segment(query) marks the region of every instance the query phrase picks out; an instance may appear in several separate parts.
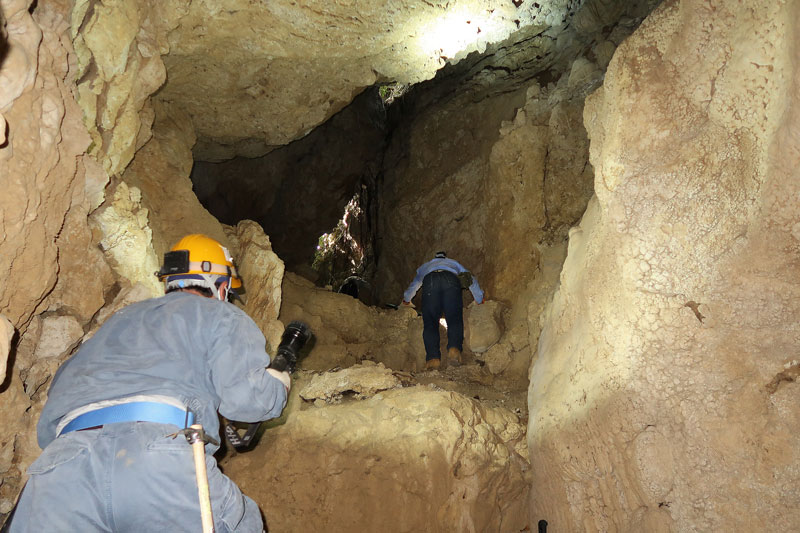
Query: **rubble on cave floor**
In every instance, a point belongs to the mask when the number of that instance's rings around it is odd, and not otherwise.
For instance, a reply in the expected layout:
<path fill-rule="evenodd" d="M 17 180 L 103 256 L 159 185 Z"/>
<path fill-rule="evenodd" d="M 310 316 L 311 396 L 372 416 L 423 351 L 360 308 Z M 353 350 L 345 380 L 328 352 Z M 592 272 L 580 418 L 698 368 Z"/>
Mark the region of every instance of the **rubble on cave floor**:
<path fill-rule="evenodd" d="M 337 368 L 324 372 L 298 372 L 295 376 L 294 390 L 305 401 L 297 407 L 301 409 L 308 408 L 310 403 L 317 406 L 325 404 L 337 404 L 350 400 L 359 400 L 373 396 L 380 391 L 413 386 L 426 386 L 434 390 L 455 392 L 489 407 L 496 407 L 508 409 L 525 421 L 527 417 L 527 390 L 504 390 L 495 386 L 495 377 L 477 362 L 460 366 L 449 366 L 443 370 L 410 372 L 389 369 L 381 363 L 365 361 L 348 368 Z"/>
<path fill-rule="evenodd" d="M 220 461 L 221 467 L 263 510 L 271 531 L 343 531 L 353 527 L 371 531 L 522 531 L 528 524 L 527 509 L 530 480 L 526 435 L 526 418 L 517 405 L 524 405 L 524 394 L 493 390 L 489 374 L 478 363 L 436 372 L 393 371 L 384 365 L 366 361 L 348 368 L 320 372 L 298 371 L 284 416 L 264 430 L 258 445 L 250 452 L 229 455 Z"/>

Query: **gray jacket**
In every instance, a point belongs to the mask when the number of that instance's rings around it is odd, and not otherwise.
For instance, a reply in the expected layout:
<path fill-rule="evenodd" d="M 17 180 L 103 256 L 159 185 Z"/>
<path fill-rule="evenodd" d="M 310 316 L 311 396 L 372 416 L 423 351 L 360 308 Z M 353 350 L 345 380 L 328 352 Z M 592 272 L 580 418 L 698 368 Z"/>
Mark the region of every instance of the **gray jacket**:
<path fill-rule="evenodd" d="M 43 448 L 55 439 L 59 420 L 73 410 L 95 402 L 118 399 L 136 395 L 160 395 L 175 398 L 190 408 L 208 435 L 219 435 L 218 412 L 228 419 L 246 422 L 262 421 L 279 416 L 286 402 L 285 385 L 265 371 L 271 360 L 265 350 L 265 338 L 255 323 L 243 311 L 228 303 L 192 294 L 179 292 L 133 304 L 117 312 L 56 373 L 37 427 L 39 445 Z"/>

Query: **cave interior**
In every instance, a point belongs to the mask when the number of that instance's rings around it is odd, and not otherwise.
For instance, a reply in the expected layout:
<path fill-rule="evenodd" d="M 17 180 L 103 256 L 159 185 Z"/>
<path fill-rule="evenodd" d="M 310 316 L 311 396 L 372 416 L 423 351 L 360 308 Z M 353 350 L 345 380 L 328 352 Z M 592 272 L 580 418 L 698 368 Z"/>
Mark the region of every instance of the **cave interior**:
<path fill-rule="evenodd" d="M 209 0 L 0 0 L 0 178 L 9 194 L 0 199 L 0 266 L 8 275 L 0 293 L 0 394 L 7 431 L 0 441 L 0 519 L 10 516 L 38 449 L 35 426 L 54 373 L 113 313 L 132 303 L 164 294 L 155 273 L 165 252 L 185 233 L 205 233 L 231 249 L 245 284 L 238 305 L 258 324 L 273 354 L 288 323 L 301 320 L 313 330 L 282 415 L 261 425 L 251 451 L 224 446 L 216 456 L 222 469 L 261 509 L 269 531 L 662 531 L 799 530 L 800 526 L 800 383 L 800 182 L 796 173 L 800 159 L 800 2 L 677 0 L 458 0 L 361 2 Z M 405 307 L 402 296 L 417 268 L 441 249 L 465 266 L 487 294 L 480 304 L 464 290 L 464 360 L 426 371 L 420 293 Z M 440 326 L 441 352 L 447 353 L 447 323 Z M 230 420 L 242 435 L 249 425 Z"/>

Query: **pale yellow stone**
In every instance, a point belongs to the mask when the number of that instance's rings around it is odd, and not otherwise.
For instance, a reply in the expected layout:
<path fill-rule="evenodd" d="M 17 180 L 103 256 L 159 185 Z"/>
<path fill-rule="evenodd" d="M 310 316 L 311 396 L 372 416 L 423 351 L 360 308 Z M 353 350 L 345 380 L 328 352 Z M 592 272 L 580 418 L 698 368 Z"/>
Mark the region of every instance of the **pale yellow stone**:
<path fill-rule="evenodd" d="M 4 316 L 0 315 L 0 381 L 5 380 L 7 360 L 8 355 L 10 350 L 11 342 L 14 333 L 14 329 L 11 324 Z"/>
<path fill-rule="evenodd" d="M 602 88 L 589 97 L 583 118 L 590 135 L 596 194 L 578 228 L 572 232 L 559 288 L 544 316 L 538 357 L 531 370 L 529 440 L 534 471 L 548 471 L 548 484 L 533 486 L 531 515 L 546 516 L 555 531 L 658 531 L 762 529 L 795 530 L 800 522 L 800 514 L 790 501 L 798 500 L 798 472 L 786 452 L 800 447 L 795 417 L 778 405 L 800 401 L 795 369 L 785 367 L 798 343 L 795 331 L 800 309 L 796 267 L 797 245 L 791 230 L 799 216 L 797 169 L 797 87 L 788 83 L 797 70 L 797 5 L 788 3 L 725 4 L 710 12 L 703 1 L 664 2 L 614 54 Z"/>
<path fill-rule="evenodd" d="M 106 256 L 110 261 L 117 275 L 133 284 L 140 283 L 147 287 L 152 296 L 163 295 L 163 287 L 154 274 L 161 267 L 152 246 L 152 231 L 148 224 L 148 211 L 141 207 L 141 191 L 135 187 L 129 187 L 125 182 L 121 182 L 114 191 L 109 204 L 103 207 L 93 214 L 92 219 L 102 233 L 103 237 L 100 243 Z"/>
<path fill-rule="evenodd" d="M 268 352 L 273 355 L 280 342 L 284 327 L 278 320 L 282 297 L 281 286 L 284 274 L 284 264 L 272 250 L 269 238 L 258 224 L 252 221 L 242 221 L 228 232 L 229 238 L 235 243 L 231 249 L 243 286 L 246 301 L 245 310 L 261 329 L 267 339 Z"/>
<path fill-rule="evenodd" d="M 513 413 L 503 408 L 489 408 L 456 393 L 431 390 L 423 386 L 381 392 L 365 400 L 291 411 L 284 424 L 266 431 L 261 443 L 254 451 L 234 457 L 224 463 L 226 474 L 238 480 L 243 491 L 259 503 L 274 530 L 346 530 L 353 524 L 367 531 L 520 531 L 526 528 L 529 479 L 524 427 Z M 326 509 L 326 513 L 308 513 L 309 506 Z"/>
<path fill-rule="evenodd" d="M 300 390 L 300 397 L 306 400 L 322 399 L 329 403 L 336 403 L 340 401 L 343 394 L 349 392 L 354 393 L 359 400 L 372 396 L 381 391 L 401 387 L 401 381 L 393 375 L 391 370 L 380 363 L 376 364 L 368 361 L 361 364 L 333 372 L 328 372 L 312 376 L 311 381 Z"/>

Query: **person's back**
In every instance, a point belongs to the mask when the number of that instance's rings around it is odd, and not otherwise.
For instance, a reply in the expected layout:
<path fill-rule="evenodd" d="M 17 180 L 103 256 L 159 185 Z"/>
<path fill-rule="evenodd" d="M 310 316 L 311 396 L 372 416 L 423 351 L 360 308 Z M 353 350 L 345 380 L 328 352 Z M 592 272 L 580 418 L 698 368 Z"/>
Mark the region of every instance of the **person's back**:
<path fill-rule="evenodd" d="M 202 482 L 196 475 L 191 446 L 181 434 L 192 424 L 200 424 L 207 436 L 219 440 L 218 412 L 229 419 L 256 423 L 279 415 L 285 404 L 290 384 L 289 373 L 269 368 L 270 356 L 264 351 L 266 340 L 253 320 L 227 301 L 231 289 L 242 285 L 226 248 L 204 235 L 189 235 L 167 253 L 159 278 L 166 282 L 167 295 L 130 305 L 116 313 L 56 372 L 37 429 L 43 453 L 28 469 L 29 479 L 10 524 L 10 532 L 69 531 L 198 531 L 202 525 L 197 483 L 207 484 L 216 532 L 229 531 L 262 531 L 263 525 L 258 506 L 220 472 L 212 456 L 217 443 L 205 445 L 207 476 Z"/>
<path fill-rule="evenodd" d="M 411 300 L 421 287 L 422 293 L 423 341 L 426 353 L 426 369 L 435 370 L 440 368 L 441 360 L 439 341 L 439 320 L 443 313 L 447 322 L 448 348 L 448 358 L 453 365 L 460 365 L 463 346 L 463 327 L 461 283 L 460 274 L 469 273 L 458 261 L 447 258 L 444 250 L 436 253 L 434 258 L 419 267 L 413 280 L 403 295 L 403 305 L 410 305 Z M 470 274 L 470 283 L 469 288 L 478 304 L 482 303 L 484 295 L 476 279 Z"/>
<path fill-rule="evenodd" d="M 265 420 L 279 415 L 282 405 L 273 401 L 267 402 L 281 386 L 279 382 L 269 381 L 276 389 L 257 391 L 247 383 L 249 371 L 269 367 L 269 359 L 263 349 L 265 341 L 262 333 L 243 311 L 228 303 L 187 293 L 177 292 L 133 304 L 119 311 L 59 369 L 48 393 L 48 400 L 41 414 L 38 426 L 39 445 L 43 448 L 55 438 L 58 421 L 63 427 L 70 420 L 62 418 L 75 409 L 88 404 L 136 395 L 156 395 L 173 397 L 192 411 L 207 433 L 215 435 L 219 432 L 217 412 L 232 420 Z"/>

